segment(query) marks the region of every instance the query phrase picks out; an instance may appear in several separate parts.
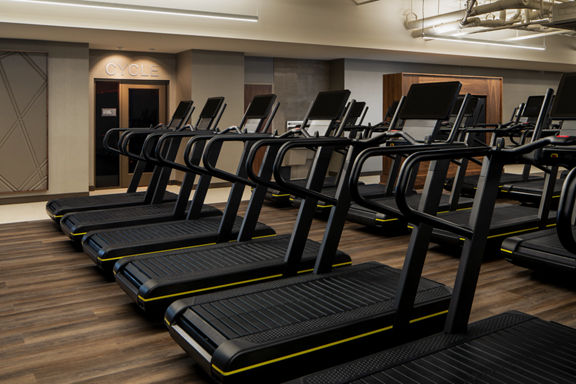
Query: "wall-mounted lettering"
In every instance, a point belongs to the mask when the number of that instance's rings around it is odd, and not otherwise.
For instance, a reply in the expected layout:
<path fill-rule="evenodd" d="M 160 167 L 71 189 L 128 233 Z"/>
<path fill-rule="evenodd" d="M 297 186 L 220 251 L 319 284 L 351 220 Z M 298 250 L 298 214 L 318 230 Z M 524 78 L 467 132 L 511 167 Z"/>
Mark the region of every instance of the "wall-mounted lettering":
<path fill-rule="evenodd" d="M 110 62 L 105 65 L 105 73 L 109 76 L 129 78 L 137 78 L 156 77 L 160 77 L 160 65 L 140 64 L 133 63 L 129 64 L 122 64 Z"/>

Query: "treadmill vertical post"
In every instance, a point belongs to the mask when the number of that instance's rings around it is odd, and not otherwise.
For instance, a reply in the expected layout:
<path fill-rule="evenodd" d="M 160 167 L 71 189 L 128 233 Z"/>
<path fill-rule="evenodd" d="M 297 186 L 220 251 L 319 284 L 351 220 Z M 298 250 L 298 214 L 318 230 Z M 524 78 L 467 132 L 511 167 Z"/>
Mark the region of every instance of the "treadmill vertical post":
<path fill-rule="evenodd" d="M 400 333 L 408 327 L 412 309 L 414 304 L 433 228 L 430 224 L 420 223 L 413 230 L 410 239 L 404 263 L 400 277 L 395 303 L 396 315 L 394 321 L 394 329 Z M 428 214 L 436 215 L 443 191 L 443 186 L 450 163 L 449 159 L 444 160 L 431 161 L 419 205 L 418 210 Z M 416 167 L 412 172 L 418 172 Z"/>
<path fill-rule="evenodd" d="M 266 195 L 267 187 L 262 184 L 258 184 L 254 189 L 243 219 L 237 239 L 238 242 L 247 241 L 251 239 L 254 233 L 262 207 Z M 279 146 L 269 146 L 265 152 L 265 153 L 258 176 L 266 180 L 271 179 L 273 168 L 272 166 L 278 152 Z M 253 165 L 251 164 L 246 164 L 247 168 Z"/>
<path fill-rule="evenodd" d="M 179 219 L 185 217 L 189 198 L 191 192 L 193 187 L 196 176 L 196 174 L 191 172 L 187 172 L 184 177 L 173 212 L 174 217 Z M 198 164 L 202 155 L 204 147 L 205 142 L 204 141 L 195 146 L 192 156 L 192 161 L 196 164 Z"/>
<path fill-rule="evenodd" d="M 226 206 L 219 225 L 217 242 L 227 241 L 230 237 L 242 198 L 245 187 L 244 183 L 235 182 L 232 186 Z M 244 143 L 245 147 L 239 160 L 237 172 L 238 176 L 245 178 L 247 177 L 247 173 L 243 164 L 246 162 L 249 151 L 253 144 L 253 141 L 248 141 Z"/>
<path fill-rule="evenodd" d="M 296 221 L 295 227 L 291 237 L 289 243 L 284 259 L 285 263 L 284 276 L 292 276 L 297 274 L 297 271 L 315 213 L 318 199 L 310 197 L 307 197 L 302 200 Z M 321 191 L 330 160 L 333 150 L 331 147 L 319 147 L 316 151 L 307 183 L 306 188 L 307 189 L 317 192 Z"/>
<path fill-rule="evenodd" d="M 198 219 L 201 215 L 202 207 L 209 189 L 212 176 L 208 174 L 202 174 L 199 179 L 193 199 L 188 212 L 187 219 Z M 213 148 L 214 148 L 211 152 L 207 154 L 210 158 L 214 162 L 218 159 L 221 149 L 222 143 L 220 142 L 214 145 Z M 201 143 L 205 144 L 204 139 Z"/>
<path fill-rule="evenodd" d="M 502 152 L 493 152 L 485 158 L 479 179 L 478 188 L 471 212 L 469 223 L 472 230 L 471 238 L 465 240 L 457 273 L 444 331 L 450 333 L 458 333 L 466 331 L 486 244 L 495 205 L 499 188 L 499 184 L 503 169 Z"/>
<path fill-rule="evenodd" d="M 549 167 L 549 171 L 547 172 L 545 177 L 540 204 L 539 203 L 538 217 L 539 225 L 544 228 L 548 222 L 548 219 L 551 207 L 557 179 L 558 171 L 558 165 L 553 165 Z"/>
<path fill-rule="evenodd" d="M 357 143 L 349 146 L 345 160 L 342 168 L 338 186 L 335 194 L 336 204 L 331 208 L 324 235 L 316 260 L 314 270 L 315 274 L 327 273 L 331 271 L 335 254 L 336 254 L 346 219 L 346 217 L 351 201 L 350 189 L 348 183 L 349 175 L 355 160 L 358 154 L 363 148 Z"/>
<path fill-rule="evenodd" d="M 158 178 L 156 186 L 153 191 L 153 195 L 151 198 L 150 203 L 155 204 L 159 203 L 163 201 L 169 179 L 172 169 L 169 167 L 162 167 L 161 171 Z M 175 138 L 168 147 L 166 156 L 169 160 L 173 160 L 176 156 L 181 142 L 181 138 Z"/>

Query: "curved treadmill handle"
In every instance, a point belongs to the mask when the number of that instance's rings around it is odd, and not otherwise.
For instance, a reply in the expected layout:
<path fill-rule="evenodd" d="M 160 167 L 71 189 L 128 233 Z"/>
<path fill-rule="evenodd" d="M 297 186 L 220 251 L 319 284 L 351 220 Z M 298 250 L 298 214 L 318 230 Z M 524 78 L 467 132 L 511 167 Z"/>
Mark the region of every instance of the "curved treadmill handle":
<path fill-rule="evenodd" d="M 395 197 L 398 208 L 405 216 L 410 221 L 416 223 L 423 222 L 439 229 L 447 230 L 456 234 L 469 238 L 473 233 L 473 231 L 466 229 L 451 222 L 430 214 L 416 210 L 408 205 L 406 195 L 410 180 L 410 175 L 417 164 L 423 161 L 450 159 L 472 156 L 484 156 L 490 153 L 491 148 L 478 148 L 457 148 L 433 150 L 426 153 L 416 153 L 409 156 L 402 166 L 398 180 Z"/>
<path fill-rule="evenodd" d="M 572 218 L 576 201 L 576 168 L 573 168 L 567 176 L 563 185 L 557 213 L 557 234 L 562 246 L 572 253 L 576 254 L 576 239 L 574 235 Z"/>
<path fill-rule="evenodd" d="M 263 147 L 279 146 L 290 140 L 294 140 L 294 138 L 284 134 L 279 137 L 264 139 L 260 140 L 253 144 L 248 154 L 245 166 L 246 173 L 250 179 L 257 183 L 273 189 L 281 189 L 280 185 L 270 180 L 265 179 L 256 174 L 253 169 L 253 166 L 257 152 Z"/>
<path fill-rule="evenodd" d="M 208 155 L 213 147 L 216 143 L 237 141 L 235 142 L 247 142 L 270 138 L 270 134 L 254 134 L 246 133 L 239 135 L 221 135 L 214 137 L 208 141 L 202 159 L 205 169 L 213 175 L 215 176 L 231 182 L 239 182 L 252 187 L 256 187 L 257 183 L 247 178 L 228 172 L 216 167 L 216 164 L 212 164 Z"/>
<path fill-rule="evenodd" d="M 185 161 L 190 151 L 191 144 L 203 140 L 207 140 L 213 137 L 213 135 L 199 135 L 195 132 L 174 132 L 176 133 L 165 134 L 161 136 L 155 148 L 155 154 L 161 163 L 165 164 L 175 169 L 185 172 L 196 172 L 199 174 L 206 174 L 206 172 L 203 168 L 193 165 L 192 167 L 175 162 L 166 158 L 164 148 L 167 141 L 177 137 L 193 137 L 187 144 L 184 156 Z"/>
<path fill-rule="evenodd" d="M 337 138 L 307 138 L 298 140 L 294 140 L 284 143 L 277 154 L 273 167 L 274 177 L 277 184 L 281 187 L 280 189 L 285 190 L 301 198 L 311 197 L 335 205 L 338 201 L 330 196 L 314 191 L 302 187 L 284 179 L 280 169 L 284 158 L 288 151 L 294 148 L 308 147 L 312 146 L 317 147 L 335 147 L 348 146 L 352 144 L 351 140 L 347 138 Z"/>
<path fill-rule="evenodd" d="M 352 168 L 348 182 L 352 199 L 362 206 L 384 214 L 396 216 L 400 214 L 399 211 L 388 206 L 380 204 L 369 198 L 364 197 L 360 192 L 359 187 L 359 180 L 364 164 L 369 158 L 396 155 L 405 155 L 421 151 L 425 149 L 431 149 L 438 148 L 439 146 L 451 148 L 456 147 L 462 149 L 462 144 L 434 144 L 426 145 L 418 144 L 416 145 L 411 145 L 388 147 L 383 147 L 368 148 L 362 151 L 357 157 Z"/>
<path fill-rule="evenodd" d="M 143 136 L 143 135 L 147 137 L 151 135 L 155 137 L 163 133 L 174 132 L 170 130 L 148 129 L 139 129 L 132 129 L 121 136 L 119 144 L 120 149 L 124 155 L 128 156 L 135 159 L 142 161 L 155 161 L 152 159 L 148 159 L 140 153 L 131 152 L 129 149 L 129 145 L 131 140 L 136 137 Z"/>

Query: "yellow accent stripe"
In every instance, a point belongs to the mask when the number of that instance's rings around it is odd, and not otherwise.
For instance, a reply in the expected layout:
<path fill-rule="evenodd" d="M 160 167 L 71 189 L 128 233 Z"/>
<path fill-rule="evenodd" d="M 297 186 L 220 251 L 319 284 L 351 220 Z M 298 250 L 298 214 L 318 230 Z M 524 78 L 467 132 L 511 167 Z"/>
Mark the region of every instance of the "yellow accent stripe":
<path fill-rule="evenodd" d="M 389 219 L 380 219 L 376 218 L 375 221 L 384 222 L 396 221 L 400 219 L 397 218 Z"/>
<path fill-rule="evenodd" d="M 88 232 L 84 232 L 80 233 L 71 233 L 71 236 L 80 236 L 85 234 Z"/>
<path fill-rule="evenodd" d="M 333 205 L 318 205 L 317 203 L 317 208 L 326 208 L 333 207 Z"/>
<path fill-rule="evenodd" d="M 218 244 L 214 242 L 212 243 L 208 243 L 178 248 L 164 250 L 141 253 L 126 255 L 113 258 L 109 258 L 103 259 L 99 257 L 98 258 L 99 261 L 103 261 L 116 260 L 129 257 L 139 256 L 158 253 L 166 252 L 171 251 L 176 251 L 180 250 L 193 248 L 206 246 L 210 245 L 214 245 Z"/>
<path fill-rule="evenodd" d="M 422 317 L 410 320 L 409 323 L 411 324 L 424 320 L 434 317 L 444 314 L 448 314 L 448 310 L 445 310 L 443 311 L 429 315 L 424 316 Z"/>
<path fill-rule="evenodd" d="M 343 266 L 350 265 L 353 263 L 351 262 L 343 262 L 345 263 L 341 263 L 332 265 L 332 267 L 339 267 Z M 311 272 L 315 269 L 311 268 L 310 269 L 302 270 L 301 270 L 296 273 L 301 274 Z"/>
<path fill-rule="evenodd" d="M 290 196 L 290 194 L 272 194 L 273 197 L 283 197 Z"/>
<path fill-rule="evenodd" d="M 362 338 L 393 329 L 392 325 L 389 326 L 337 341 L 322 345 L 288 355 L 283 356 L 256 364 L 242 368 L 227 372 L 223 371 L 214 364 L 211 367 L 223 376 L 228 376 L 247 371 L 252 369 L 257 368 L 274 363 L 320 350 L 344 343 Z M 433 317 L 447 313 L 447 311 L 443 311 L 417 319 L 411 320 L 410 323 Z"/>
<path fill-rule="evenodd" d="M 529 228 L 515 231 L 499 234 L 492 235 L 487 237 L 488 239 L 505 236 L 513 234 L 519 233 L 536 230 L 540 228 L 538 227 L 531 227 L 533 228 Z"/>
<path fill-rule="evenodd" d="M 501 248 L 501 251 L 507 253 L 512 254 L 513 252 L 513 251 L 503 248 Z"/>
<path fill-rule="evenodd" d="M 557 226 L 557 224 L 555 223 L 551 223 L 553 224 L 547 224 L 546 227 L 548 228 Z"/>
<path fill-rule="evenodd" d="M 60 218 L 64 216 L 65 215 L 50 215 L 54 218 Z"/>
<path fill-rule="evenodd" d="M 226 284 L 198 289 L 194 290 L 167 295 L 150 298 L 144 298 L 139 295 L 138 299 L 144 302 L 148 302 L 173 297 L 201 292 L 222 288 L 244 284 L 281 277 L 283 274 L 278 274 L 257 278 L 241 281 Z M 351 264 L 351 262 L 342 263 L 333 265 L 333 267 L 337 267 Z M 307 270 L 299 271 L 296 273 L 303 273 L 308 272 L 314 269 Z"/>
<path fill-rule="evenodd" d="M 407 228 L 412 229 L 414 229 L 414 226 L 410 225 L 407 225 Z"/>
<path fill-rule="evenodd" d="M 98 260 L 102 261 L 109 260 L 116 260 L 128 257 L 140 256 L 145 255 L 172 251 L 176 251 L 193 248 L 207 246 L 211 245 L 215 245 L 218 243 L 212 242 L 213 243 L 208 243 L 190 246 L 162 250 L 146 252 L 121 256 L 114 258 L 109 258 L 103 259 L 98 256 Z M 252 237 L 251 240 L 257 239 L 278 236 L 275 234 L 267 235 Z M 237 240 L 231 240 L 228 242 L 234 242 Z"/>

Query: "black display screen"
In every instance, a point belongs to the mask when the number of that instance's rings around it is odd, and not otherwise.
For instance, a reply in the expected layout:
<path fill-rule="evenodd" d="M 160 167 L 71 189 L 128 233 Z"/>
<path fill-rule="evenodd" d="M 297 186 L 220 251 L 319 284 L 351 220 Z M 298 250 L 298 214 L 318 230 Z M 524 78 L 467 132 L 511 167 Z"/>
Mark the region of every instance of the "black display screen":
<path fill-rule="evenodd" d="M 276 95 L 272 94 L 267 95 L 258 95 L 253 98 L 246 113 L 246 118 L 265 118 L 268 114 L 274 103 L 276 99 Z"/>
<path fill-rule="evenodd" d="M 522 114 L 523 117 L 533 118 L 537 118 L 540 112 L 544 98 L 544 96 L 529 96 L 526 103 L 523 111 Z"/>
<path fill-rule="evenodd" d="M 193 103 L 192 101 L 181 101 L 173 115 L 173 119 L 178 119 L 180 120 L 186 118 L 186 114 Z"/>
<path fill-rule="evenodd" d="M 567 120 L 576 120 L 576 73 L 568 73 L 563 75 L 560 81 L 550 115 L 552 119 Z"/>
<path fill-rule="evenodd" d="M 221 97 L 215 97 L 213 98 L 208 98 L 201 112 L 200 117 L 203 118 L 214 118 L 218 112 L 225 98 Z"/>
<path fill-rule="evenodd" d="M 366 104 L 365 102 L 355 102 L 352 107 L 351 111 L 348 115 L 349 119 L 356 119 L 360 117 L 363 111 Z"/>
<path fill-rule="evenodd" d="M 332 120 L 340 118 L 350 95 L 350 90 L 340 90 L 338 91 L 323 91 L 318 94 L 310 110 L 308 117 L 309 120 Z"/>
<path fill-rule="evenodd" d="M 440 83 L 432 83 L 414 84 L 411 86 L 399 115 L 400 119 L 415 119 L 446 120 L 449 116 L 461 87 L 461 82 L 442 82 Z"/>

